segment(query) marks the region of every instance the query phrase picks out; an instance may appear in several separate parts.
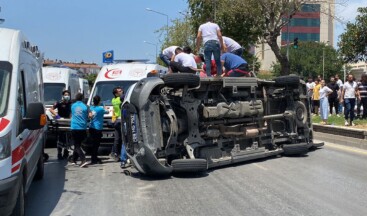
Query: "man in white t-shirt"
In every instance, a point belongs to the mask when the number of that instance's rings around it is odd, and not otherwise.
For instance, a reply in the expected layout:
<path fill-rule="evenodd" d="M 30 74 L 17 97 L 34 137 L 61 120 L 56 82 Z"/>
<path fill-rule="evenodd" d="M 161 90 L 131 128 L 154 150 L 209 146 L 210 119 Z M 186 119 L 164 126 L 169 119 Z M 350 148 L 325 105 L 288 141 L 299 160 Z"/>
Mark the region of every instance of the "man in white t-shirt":
<path fill-rule="evenodd" d="M 342 91 L 341 99 L 341 103 L 345 102 L 344 103 L 344 108 L 345 122 L 345 126 L 351 125 L 354 126 L 353 120 L 354 120 L 355 115 L 354 110 L 356 102 L 356 100 L 357 96 L 360 100 L 360 97 L 357 84 L 354 80 L 353 74 L 349 74 L 347 78 L 347 80 L 344 84 Z M 349 124 L 348 119 L 350 119 L 350 123 Z"/>
<path fill-rule="evenodd" d="M 211 76 L 211 58 L 213 54 L 217 67 L 217 76 L 220 76 L 222 74 L 222 70 L 220 58 L 221 50 L 221 48 L 224 53 L 225 51 L 225 46 L 224 48 L 223 40 L 220 28 L 217 24 L 212 22 L 212 19 L 208 19 L 206 23 L 199 26 L 196 45 L 196 53 L 198 53 L 201 44 L 201 40 L 203 41 L 204 47 L 204 56 L 206 67 L 207 76 Z"/>
<path fill-rule="evenodd" d="M 176 48 L 178 48 L 178 46 L 171 46 L 169 47 L 164 49 L 160 55 L 159 58 L 160 56 L 160 58 L 166 65 L 168 67 L 170 63 L 172 57 L 175 53 Z"/>
<path fill-rule="evenodd" d="M 225 46 L 226 52 L 229 52 L 239 56 L 242 57 L 243 51 L 243 49 L 240 44 L 231 38 L 224 36 L 223 37 L 223 42 Z"/>
<path fill-rule="evenodd" d="M 197 71 L 201 71 L 201 69 L 198 69 L 194 58 L 189 54 L 183 52 L 181 48 L 176 48 L 175 53 L 174 60 L 170 62 L 170 69 L 174 72 L 192 73 L 196 73 Z"/>

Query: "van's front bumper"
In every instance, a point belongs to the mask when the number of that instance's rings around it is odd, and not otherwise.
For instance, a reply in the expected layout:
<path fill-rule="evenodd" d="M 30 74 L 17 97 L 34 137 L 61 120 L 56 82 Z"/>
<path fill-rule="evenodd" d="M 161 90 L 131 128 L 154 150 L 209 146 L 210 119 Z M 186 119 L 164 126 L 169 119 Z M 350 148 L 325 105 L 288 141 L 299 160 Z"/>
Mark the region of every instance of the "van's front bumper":
<path fill-rule="evenodd" d="M 15 206 L 19 190 L 20 183 L 19 181 L 20 177 L 19 179 L 20 172 L 18 172 L 18 174 L 6 179 L 0 180 L 0 215 L 4 215 L 6 216 L 11 214 L 13 209 Z"/>

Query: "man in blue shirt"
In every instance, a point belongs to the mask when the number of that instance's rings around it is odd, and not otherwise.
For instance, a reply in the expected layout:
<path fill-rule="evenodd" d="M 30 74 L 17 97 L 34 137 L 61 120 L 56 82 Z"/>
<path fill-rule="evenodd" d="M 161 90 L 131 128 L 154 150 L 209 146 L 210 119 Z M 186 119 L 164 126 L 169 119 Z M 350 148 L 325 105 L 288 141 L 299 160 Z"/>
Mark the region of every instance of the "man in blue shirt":
<path fill-rule="evenodd" d="M 98 157 L 98 150 L 101 140 L 102 137 L 103 121 L 104 114 L 108 114 L 108 110 L 106 110 L 100 105 L 101 97 L 97 95 L 93 97 L 93 104 L 90 108 L 89 116 L 91 120 L 89 130 L 90 138 L 93 142 L 93 145 L 91 155 L 91 163 L 94 164 L 100 164 L 102 163 L 100 159 Z"/>
<path fill-rule="evenodd" d="M 234 54 L 230 53 L 223 53 L 221 57 L 221 63 L 224 68 L 225 68 L 224 75 L 224 76 L 235 77 L 247 76 L 251 76 L 250 72 L 249 71 L 247 62 L 242 58 Z"/>
<path fill-rule="evenodd" d="M 87 128 L 88 114 L 88 107 L 82 102 L 83 98 L 83 94 L 81 93 L 77 93 L 75 98 L 76 102 L 72 104 L 71 109 L 72 114 L 71 121 L 71 129 L 72 139 L 74 144 L 73 161 L 76 165 L 77 158 L 80 157 L 81 161 L 80 167 L 85 167 L 87 164 L 86 159 L 84 153 L 81 148 L 82 141 L 86 138 L 87 134 L 86 132 Z"/>

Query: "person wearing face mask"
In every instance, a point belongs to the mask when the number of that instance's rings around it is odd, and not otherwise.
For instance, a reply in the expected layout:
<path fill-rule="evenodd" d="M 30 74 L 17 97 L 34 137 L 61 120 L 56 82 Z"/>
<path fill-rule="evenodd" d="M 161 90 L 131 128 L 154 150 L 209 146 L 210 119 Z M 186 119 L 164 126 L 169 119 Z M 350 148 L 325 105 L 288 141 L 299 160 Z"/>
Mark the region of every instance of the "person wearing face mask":
<path fill-rule="evenodd" d="M 66 118 L 70 118 L 71 116 L 71 106 L 70 93 L 68 90 L 64 90 L 62 93 L 62 98 L 61 100 L 54 103 L 53 107 L 51 107 L 49 111 L 55 116 L 55 119 Z M 58 150 L 58 159 L 61 160 L 64 158 L 67 158 L 69 154 L 67 149 L 64 149 L 64 155 L 62 155 L 62 148 L 58 146 L 57 148 Z M 66 142 L 64 134 L 59 136 L 59 141 L 63 143 L 65 143 Z M 58 112 L 55 111 L 57 108 Z"/>

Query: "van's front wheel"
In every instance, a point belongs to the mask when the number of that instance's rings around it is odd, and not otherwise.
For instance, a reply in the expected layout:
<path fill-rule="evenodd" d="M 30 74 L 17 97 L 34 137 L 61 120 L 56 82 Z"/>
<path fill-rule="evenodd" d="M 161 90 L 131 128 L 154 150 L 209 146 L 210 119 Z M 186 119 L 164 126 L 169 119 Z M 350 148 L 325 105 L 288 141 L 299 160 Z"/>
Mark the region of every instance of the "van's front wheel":
<path fill-rule="evenodd" d="M 23 180 L 23 175 L 21 175 L 19 184 L 20 184 L 18 193 L 17 200 L 15 207 L 11 215 L 14 216 L 24 216 L 25 214 L 25 196 Z"/>

